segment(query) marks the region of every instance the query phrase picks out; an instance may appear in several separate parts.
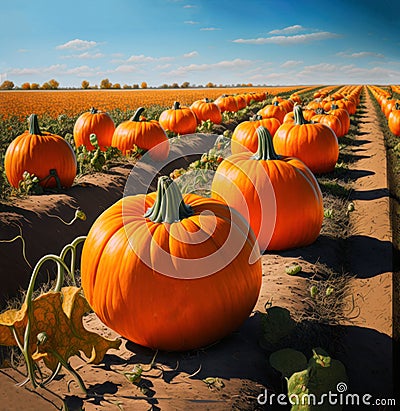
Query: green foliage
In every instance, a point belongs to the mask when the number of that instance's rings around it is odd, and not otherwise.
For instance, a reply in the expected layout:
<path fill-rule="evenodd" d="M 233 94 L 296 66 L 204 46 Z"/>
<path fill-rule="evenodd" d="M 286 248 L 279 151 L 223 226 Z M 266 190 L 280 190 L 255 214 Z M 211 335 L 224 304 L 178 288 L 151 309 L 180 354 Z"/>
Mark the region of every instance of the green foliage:
<path fill-rule="evenodd" d="M 40 182 L 38 177 L 33 174 L 28 173 L 30 172 L 25 171 L 23 174 L 23 179 L 19 181 L 18 192 L 19 194 L 24 195 L 41 194 L 44 192 L 42 187 L 40 186 Z"/>
<path fill-rule="evenodd" d="M 299 351 L 291 349 L 280 350 L 270 355 L 270 365 L 282 373 L 287 380 L 287 394 L 293 403 L 291 411 L 328 410 L 338 410 L 343 409 L 341 405 L 330 404 L 328 400 L 328 392 L 338 394 L 338 384 L 345 388 L 348 381 L 346 370 L 344 366 L 339 360 L 333 359 L 322 348 L 318 347 L 313 349 L 313 355 L 307 363 L 306 357 Z"/>

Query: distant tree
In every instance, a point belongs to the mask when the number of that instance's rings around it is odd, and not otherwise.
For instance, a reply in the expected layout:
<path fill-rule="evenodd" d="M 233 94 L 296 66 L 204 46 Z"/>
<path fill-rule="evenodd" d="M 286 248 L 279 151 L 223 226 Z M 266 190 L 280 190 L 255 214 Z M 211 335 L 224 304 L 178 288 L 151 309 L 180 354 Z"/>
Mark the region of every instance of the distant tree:
<path fill-rule="evenodd" d="M 121 87 L 120 83 L 114 83 L 112 86 L 112 88 L 117 89 L 121 89 Z"/>
<path fill-rule="evenodd" d="M 143 89 L 147 89 L 148 85 L 147 86 L 147 82 L 143 81 L 141 84 L 141 88 Z"/>
<path fill-rule="evenodd" d="M 171 84 L 171 88 L 179 88 L 179 84 L 175 82 L 176 83 L 173 83 Z"/>
<path fill-rule="evenodd" d="M 26 90 L 32 89 L 31 88 L 31 86 L 29 82 L 26 82 L 21 85 L 21 89 Z"/>
<path fill-rule="evenodd" d="M 190 83 L 186 81 L 187 82 L 183 82 L 181 85 L 181 88 L 188 88 L 190 85 Z"/>
<path fill-rule="evenodd" d="M 40 85 L 37 83 L 31 83 L 30 89 L 31 88 L 32 90 L 36 90 L 40 88 Z"/>
<path fill-rule="evenodd" d="M 129 86 L 131 85 L 125 84 L 123 85 L 123 89 L 130 89 L 133 87 Z"/>
<path fill-rule="evenodd" d="M 0 85 L 0 89 L 5 90 L 10 90 L 14 88 L 14 83 L 12 81 L 6 80 Z"/>
<path fill-rule="evenodd" d="M 253 84 L 252 83 L 248 83 L 247 86 L 248 87 L 253 87 Z"/>
<path fill-rule="evenodd" d="M 132 85 L 133 90 L 134 89 L 138 89 L 139 88 L 139 84 L 136 84 L 136 83 Z"/>
<path fill-rule="evenodd" d="M 216 86 L 212 83 L 212 82 L 208 82 L 206 85 L 207 88 L 212 88 Z"/>
<path fill-rule="evenodd" d="M 44 82 L 40 88 L 46 90 L 50 90 L 51 88 L 51 84 L 50 86 L 49 82 L 45 82 L 45 84 Z"/>
<path fill-rule="evenodd" d="M 169 87 L 168 84 L 165 83 L 161 85 L 161 86 L 159 87 L 164 89 Z"/>
<path fill-rule="evenodd" d="M 88 81 L 84 80 L 83 80 L 81 84 L 82 89 L 88 89 L 90 84 L 89 83 Z"/>
<path fill-rule="evenodd" d="M 49 80 L 48 84 L 49 84 L 51 89 L 58 89 L 59 85 L 59 82 L 54 79 L 50 79 L 52 80 Z"/>
<path fill-rule="evenodd" d="M 108 80 L 110 79 L 103 79 L 102 81 L 101 79 L 100 88 L 103 89 L 108 89 L 112 87 L 112 83 Z"/>

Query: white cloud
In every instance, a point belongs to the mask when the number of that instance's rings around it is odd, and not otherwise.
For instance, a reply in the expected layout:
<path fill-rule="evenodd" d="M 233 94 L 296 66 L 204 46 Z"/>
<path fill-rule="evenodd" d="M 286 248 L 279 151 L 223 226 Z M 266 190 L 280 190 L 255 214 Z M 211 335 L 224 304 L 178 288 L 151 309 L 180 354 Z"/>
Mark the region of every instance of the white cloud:
<path fill-rule="evenodd" d="M 183 22 L 186 24 L 193 25 L 200 24 L 198 22 L 190 20 L 186 21 Z"/>
<path fill-rule="evenodd" d="M 285 68 L 290 68 L 292 67 L 301 65 L 303 62 L 304 61 L 296 60 L 288 60 L 280 65 L 280 67 Z"/>
<path fill-rule="evenodd" d="M 338 34 L 333 33 L 329 32 L 316 32 L 312 33 L 306 34 L 287 36 L 279 35 L 280 36 L 263 37 L 252 39 L 236 39 L 232 41 L 236 43 L 247 44 L 294 44 L 305 43 L 307 42 L 321 40 L 338 37 Z"/>
<path fill-rule="evenodd" d="M 203 27 L 205 28 L 200 28 L 200 31 L 216 31 L 221 30 L 220 28 L 212 27 Z"/>
<path fill-rule="evenodd" d="M 233 69 L 246 67 L 251 66 L 254 62 L 250 60 L 244 60 L 237 58 L 239 59 L 221 61 L 216 63 L 204 64 L 192 64 L 185 66 L 181 66 L 176 69 L 171 71 L 165 74 L 172 75 L 185 75 L 188 73 L 197 72 L 201 72 L 219 69 L 225 70 L 229 70 Z"/>
<path fill-rule="evenodd" d="M 367 57 L 384 58 L 384 55 L 380 53 L 364 51 L 360 52 L 351 53 L 341 52 L 337 53 L 337 56 L 351 58 L 362 58 Z"/>
<path fill-rule="evenodd" d="M 147 63 L 161 61 L 168 61 L 173 59 L 173 57 L 158 57 L 146 56 L 142 54 L 140 55 L 134 55 L 130 56 L 127 60 L 127 62 L 142 63 Z"/>
<path fill-rule="evenodd" d="M 299 25 L 291 25 L 293 26 L 289 26 L 282 29 L 278 29 L 270 31 L 269 30 L 269 34 L 279 35 L 281 34 L 285 35 L 286 34 L 290 34 L 297 33 L 300 31 L 306 30 L 305 29 L 303 26 Z"/>
<path fill-rule="evenodd" d="M 139 71 L 137 67 L 132 65 L 123 64 L 115 68 L 113 71 L 121 73 L 128 73 L 135 72 Z"/>
<path fill-rule="evenodd" d="M 185 58 L 191 58 L 196 57 L 200 54 L 196 51 L 192 51 L 192 52 L 187 53 L 182 56 Z"/>
<path fill-rule="evenodd" d="M 69 59 L 73 58 L 78 59 L 96 59 L 104 57 L 104 54 L 100 53 L 94 53 L 94 54 L 87 52 L 82 52 L 84 53 L 62 56 L 61 58 L 65 59 Z"/>
<path fill-rule="evenodd" d="M 66 65 L 56 64 L 57 65 L 53 65 L 46 67 L 35 67 L 15 68 L 11 69 L 6 73 L 9 75 L 21 76 L 28 75 L 55 74 L 59 74 L 65 71 L 66 69 Z"/>
<path fill-rule="evenodd" d="M 184 4 L 183 8 L 196 8 L 197 6 L 189 4 L 185 5 Z"/>
<path fill-rule="evenodd" d="M 64 74 L 73 75 L 75 75 L 79 77 L 89 77 L 94 76 L 99 74 L 99 68 L 92 68 L 86 65 L 75 67 L 74 67 L 67 70 Z"/>
<path fill-rule="evenodd" d="M 78 39 L 74 39 L 63 44 L 56 46 L 56 49 L 63 50 L 71 49 L 74 50 L 86 50 L 94 47 L 98 44 L 94 41 L 89 41 Z"/>

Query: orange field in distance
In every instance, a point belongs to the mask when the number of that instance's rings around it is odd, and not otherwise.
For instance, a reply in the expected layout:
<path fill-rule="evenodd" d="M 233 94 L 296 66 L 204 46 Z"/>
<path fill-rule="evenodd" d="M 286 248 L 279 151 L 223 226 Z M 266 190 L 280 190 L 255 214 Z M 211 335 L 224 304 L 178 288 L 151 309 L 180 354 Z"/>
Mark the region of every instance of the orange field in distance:
<path fill-rule="evenodd" d="M 266 92 L 271 95 L 293 90 L 305 91 L 313 87 L 254 87 L 232 88 L 209 88 L 187 89 L 169 89 L 101 90 L 55 90 L 51 91 L 37 90 L 32 91 L 12 90 L 0 92 L 0 115 L 4 118 L 15 115 L 22 118 L 34 113 L 40 116 L 46 114 L 55 117 L 61 114 L 73 116 L 89 110 L 92 106 L 105 112 L 118 108 L 122 110 L 135 109 L 141 106 L 148 107 L 155 105 L 166 107 L 172 106 L 174 101 L 178 101 L 183 105 L 189 105 L 196 100 L 206 98 L 213 100 L 223 94 L 236 94 L 256 92 Z"/>

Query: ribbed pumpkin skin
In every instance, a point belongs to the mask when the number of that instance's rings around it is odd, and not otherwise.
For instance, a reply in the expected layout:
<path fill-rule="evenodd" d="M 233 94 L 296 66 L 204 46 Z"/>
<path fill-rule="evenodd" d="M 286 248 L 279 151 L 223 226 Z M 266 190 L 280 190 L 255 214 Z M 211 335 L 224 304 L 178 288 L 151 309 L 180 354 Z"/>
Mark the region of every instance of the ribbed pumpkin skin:
<path fill-rule="evenodd" d="M 399 136 L 400 136 L 400 105 L 396 105 L 392 110 L 389 115 L 388 118 L 388 125 L 390 130 L 394 135 Z"/>
<path fill-rule="evenodd" d="M 295 158 L 282 158 L 278 160 L 257 160 L 251 159 L 251 153 L 239 153 L 231 156 L 222 161 L 217 170 L 212 183 L 212 197 L 223 201 L 243 214 L 256 234 L 261 251 L 270 250 L 283 250 L 308 245 L 314 242 L 320 233 L 323 217 L 323 210 L 322 195 L 316 179 L 308 168 L 299 160 Z M 238 196 L 237 189 L 241 191 L 242 199 Z"/>
<path fill-rule="evenodd" d="M 305 163 L 310 170 L 314 173 L 324 173 L 333 171 L 339 155 L 338 139 L 332 130 L 327 126 L 321 123 L 309 124 L 298 124 L 283 123 L 276 132 L 273 140 L 275 151 L 284 156 L 289 156 L 298 158 Z"/>
<path fill-rule="evenodd" d="M 192 207 L 194 215 L 171 224 L 151 222 L 143 216 L 145 211 L 154 204 L 156 195 L 152 193 L 148 195 L 136 195 L 122 199 L 103 212 L 90 229 L 82 251 L 81 274 L 84 293 L 92 308 L 104 323 L 126 338 L 141 345 L 155 349 L 178 351 L 203 347 L 224 337 L 239 327 L 250 314 L 257 300 L 261 284 L 262 269 L 260 257 L 250 264 L 249 257 L 252 252 L 259 257 L 259 253 L 254 234 L 240 215 L 219 201 L 190 194 L 183 196 L 184 201 Z M 177 274 L 195 275 L 196 271 L 202 268 L 197 258 L 206 257 L 218 251 L 231 230 L 235 239 L 243 243 L 243 247 L 235 250 L 235 258 L 223 268 L 214 274 L 200 278 L 186 279 L 163 275 L 144 264 L 133 250 L 140 250 L 148 256 L 154 264 L 160 261 L 160 251 L 155 247 L 156 243 L 168 253 L 162 262 L 163 266 L 175 264 Z M 209 238 L 196 244 L 185 244 L 187 237 L 203 234 Z M 217 217 L 200 215 L 208 210 Z M 184 269 L 176 257 L 185 258 Z"/>
<path fill-rule="evenodd" d="M 268 118 L 272 117 L 276 118 L 282 123 L 283 123 L 285 115 L 287 114 L 287 110 L 281 105 L 269 104 L 271 105 L 267 105 L 258 111 L 257 114 L 262 116 L 264 118 Z"/>
<path fill-rule="evenodd" d="M 90 134 L 96 134 L 97 140 L 101 150 L 105 151 L 106 147 L 111 147 L 113 134 L 115 129 L 115 125 L 111 117 L 105 112 L 103 112 L 92 109 L 91 111 L 83 113 L 77 120 L 74 125 L 73 134 L 76 147 L 83 145 L 90 151 L 94 150 L 95 148 L 90 141 Z"/>
<path fill-rule="evenodd" d="M 72 186 L 77 172 L 77 164 L 75 154 L 69 143 L 59 136 L 46 132 L 42 132 L 41 135 L 31 134 L 26 130 L 24 133 L 14 139 L 7 148 L 5 156 L 5 170 L 8 181 L 14 187 L 18 187 L 19 181 L 22 180 L 24 171 L 26 171 L 37 176 L 40 180 L 46 178 L 49 174 L 51 169 L 55 169 L 60 180 L 61 186 L 67 188 Z M 41 186 L 50 188 L 58 186 L 54 177 L 40 183 Z"/>
<path fill-rule="evenodd" d="M 128 120 L 119 124 L 115 130 L 112 137 L 112 146 L 118 148 L 126 156 L 132 149 L 133 151 L 135 145 L 140 148 L 147 150 L 150 150 L 149 154 L 153 159 L 158 161 L 165 160 L 168 156 L 170 148 L 169 141 L 165 131 L 161 126 L 157 120 L 146 120 L 136 121 Z"/>
<path fill-rule="evenodd" d="M 222 116 L 220 108 L 213 102 L 212 102 L 205 99 L 201 100 L 195 100 L 190 107 L 195 114 L 198 120 L 198 123 L 202 123 L 200 122 L 209 120 L 215 124 L 220 124 L 222 121 Z"/>
<path fill-rule="evenodd" d="M 253 153 L 257 152 L 258 144 L 258 138 L 256 130 L 259 126 L 263 126 L 268 129 L 271 135 L 273 136 L 281 124 L 277 118 L 272 117 L 259 120 L 252 120 L 241 122 L 234 130 L 231 139 L 231 150 L 232 154 L 235 154 L 243 152 L 247 150 Z"/>
<path fill-rule="evenodd" d="M 215 104 L 217 104 L 221 111 L 221 113 L 226 112 L 237 112 L 239 109 L 238 103 L 236 98 L 232 95 L 221 95 L 223 96 L 219 96 L 215 101 Z"/>
<path fill-rule="evenodd" d="M 347 110 L 342 108 L 334 108 L 327 112 L 328 113 L 337 117 L 338 117 L 341 122 L 342 128 L 341 133 L 337 134 L 337 137 L 342 137 L 346 135 L 349 131 L 350 127 L 350 116 Z"/>
<path fill-rule="evenodd" d="M 174 102 L 174 108 L 165 110 L 160 114 L 159 121 L 164 130 L 168 130 L 180 135 L 186 134 L 190 134 L 195 132 L 197 127 L 197 120 L 196 116 L 192 110 L 188 107 L 181 107 L 178 103 Z"/>
<path fill-rule="evenodd" d="M 329 114 L 317 114 L 311 118 L 311 121 L 324 124 L 330 127 L 334 132 L 337 138 L 338 137 L 342 137 L 342 125 L 340 119 L 336 116 Z"/>

